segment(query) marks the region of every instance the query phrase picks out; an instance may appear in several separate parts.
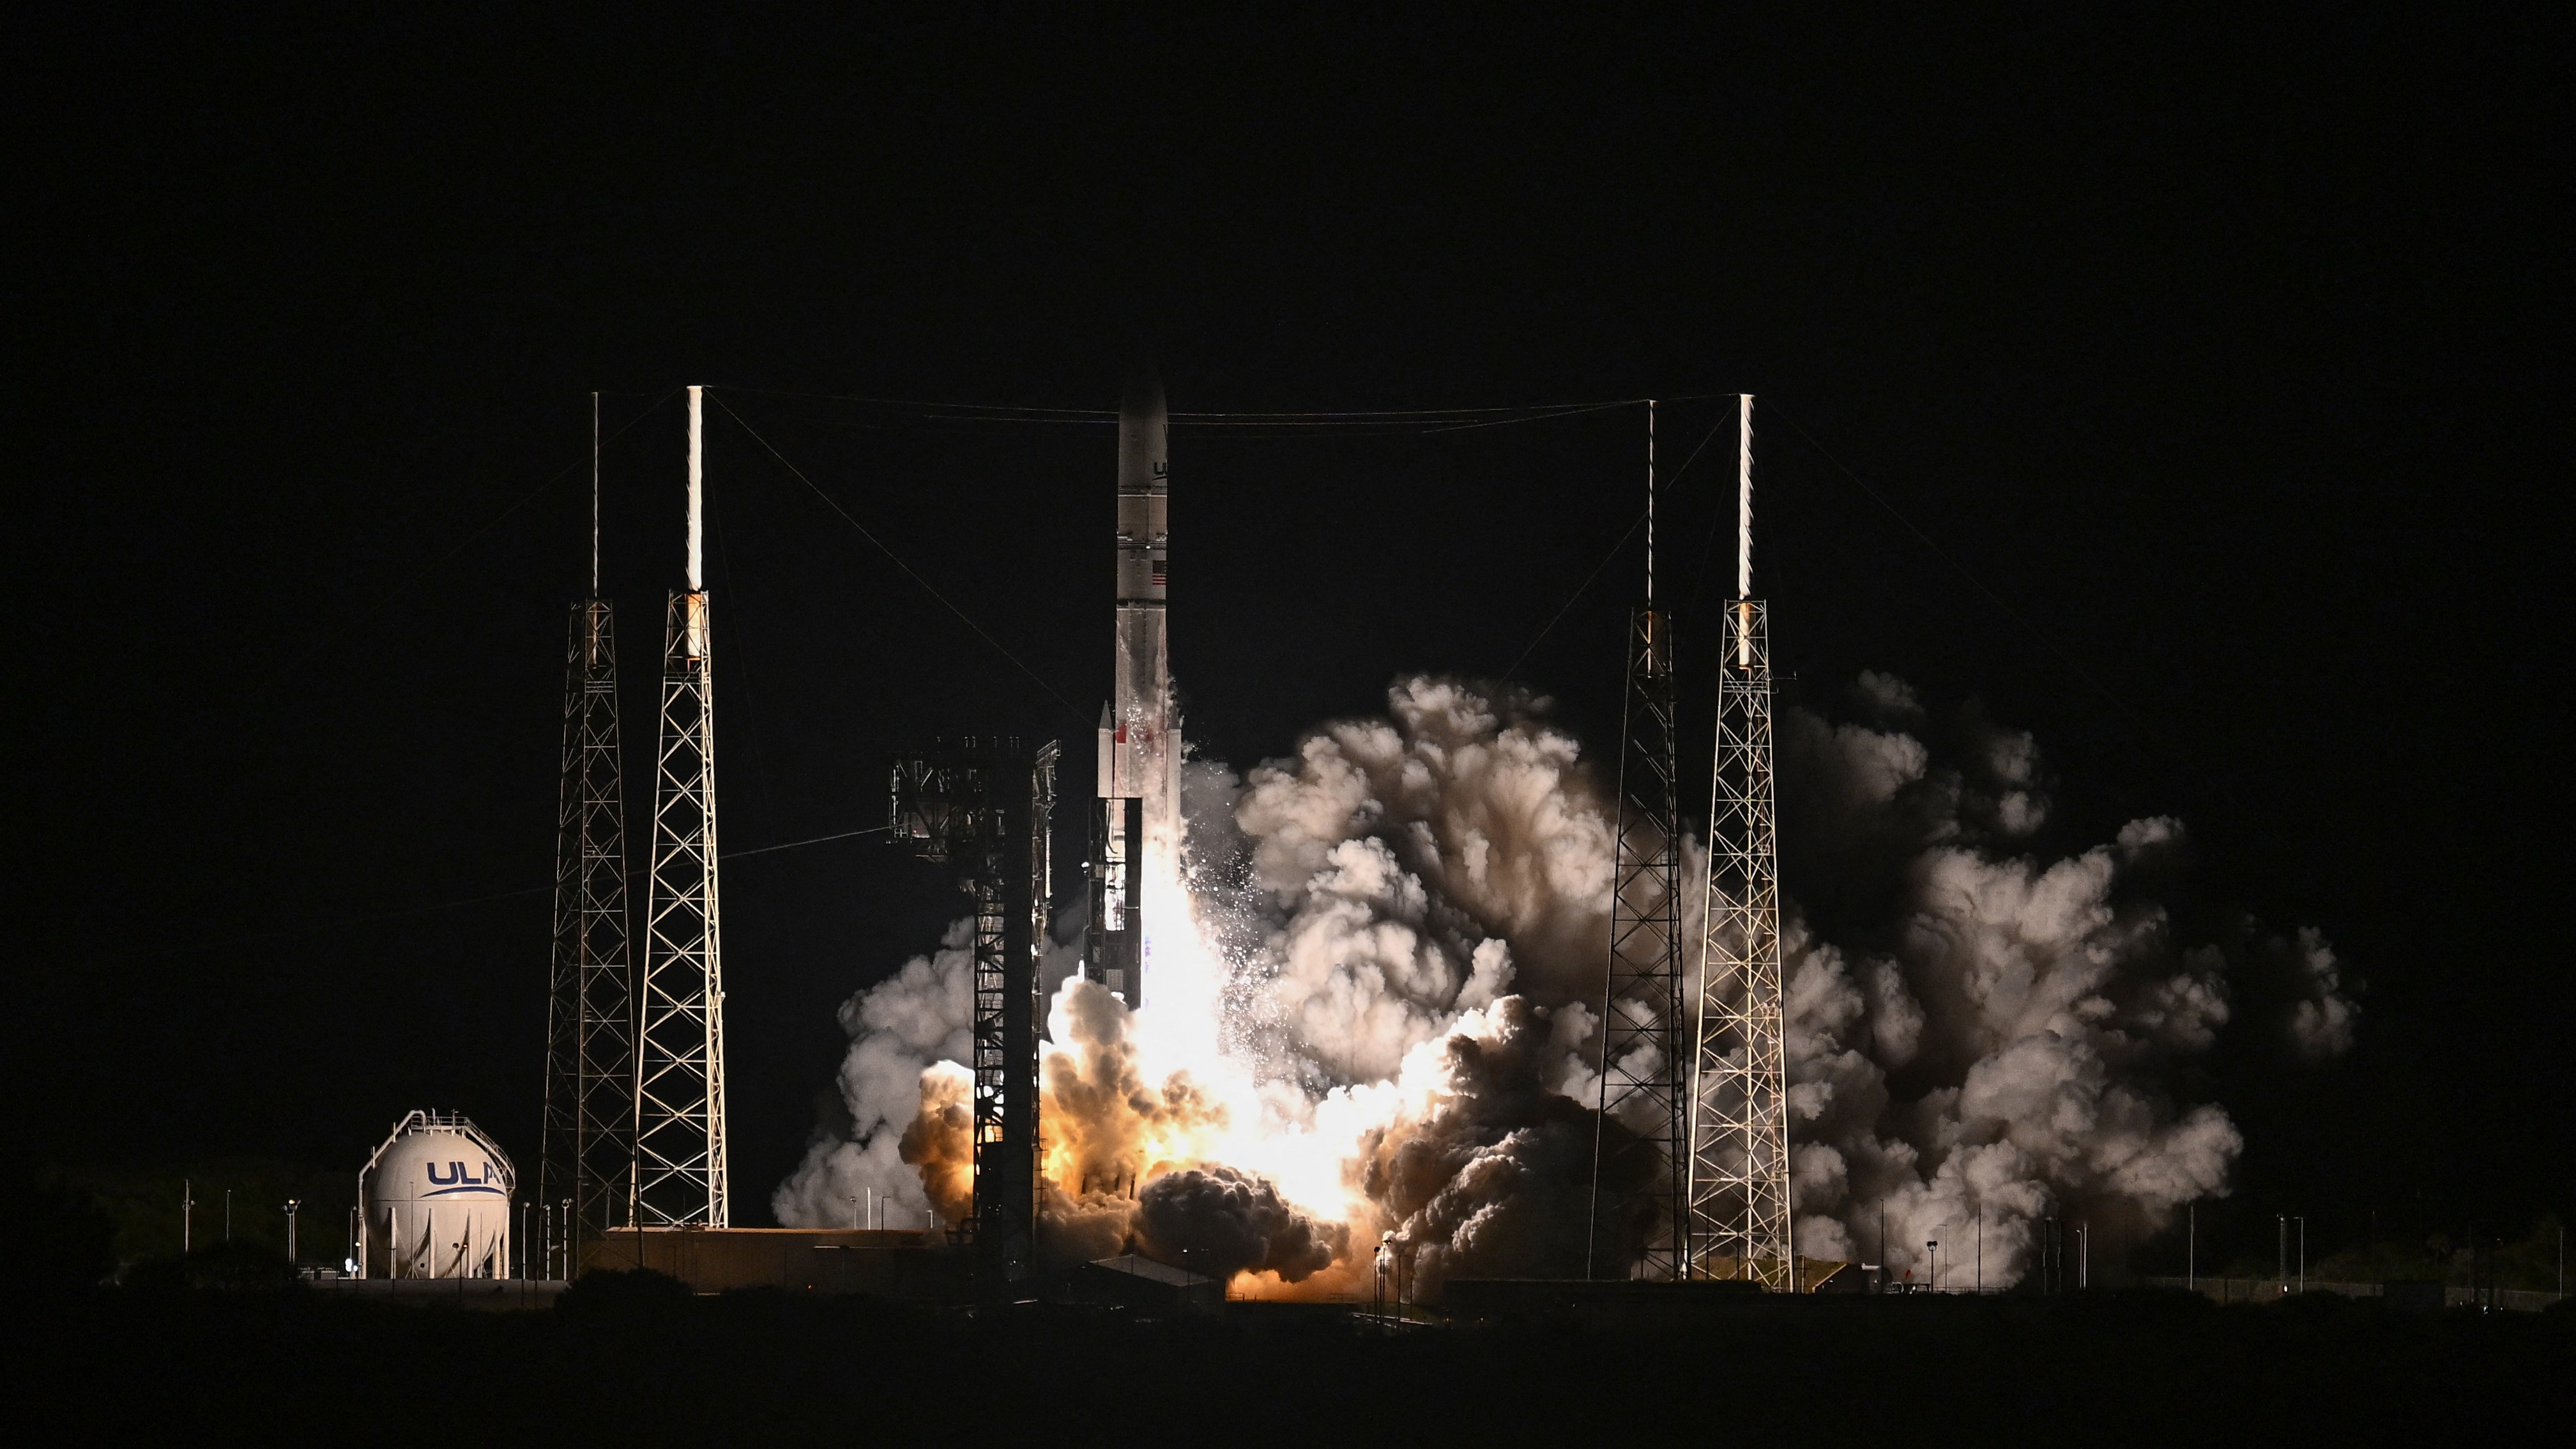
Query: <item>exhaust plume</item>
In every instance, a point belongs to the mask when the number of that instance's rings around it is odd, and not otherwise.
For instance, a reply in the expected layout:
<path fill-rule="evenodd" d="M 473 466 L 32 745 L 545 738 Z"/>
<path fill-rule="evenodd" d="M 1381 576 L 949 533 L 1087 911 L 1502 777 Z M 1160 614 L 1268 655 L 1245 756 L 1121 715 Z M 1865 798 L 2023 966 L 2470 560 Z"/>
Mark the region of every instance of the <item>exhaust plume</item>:
<path fill-rule="evenodd" d="M 1448 1277 L 1583 1272 L 1596 1133 L 1625 1131 L 1593 1112 L 1614 833 L 1605 789 L 1540 699 L 1428 675 L 1393 685 L 1386 717 L 1329 723 L 1244 778 L 1203 759 L 1184 767 L 1181 820 L 1148 840 L 1143 878 L 1154 994 L 1140 1013 L 1079 978 L 1053 991 L 1043 1063 L 1042 1251 L 1059 1264 L 1130 1250 L 1277 1293 L 1365 1293 L 1378 1234 L 1391 1230 L 1426 1290 Z M 1902 680 L 1864 673 L 1848 721 L 1794 706 L 1780 712 L 1784 876 L 1794 894 L 1783 927 L 1794 1211 L 1803 1255 L 1915 1266 L 1906 1244 L 1982 1229 L 1990 1285 L 2030 1272 L 2043 1217 L 2081 1217 L 2106 1249 L 2155 1231 L 2186 1202 L 2223 1192 L 2243 1139 L 2220 1105 L 2187 1100 L 2185 1068 L 2229 1025 L 2240 941 L 2187 943 L 2159 892 L 2180 873 L 2184 831 L 2163 816 L 2130 822 L 2112 840 L 2053 858 L 2035 847 L 2051 809 L 2038 745 L 1971 712 L 1938 729 Z M 848 1124 L 831 1123 L 772 1201 L 783 1223 L 828 1223 L 855 1184 L 959 1218 L 967 1205 L 965 935 L 954 929 L 941 948 L 842 1008 L 853 1042 L 839 1078 Z M 2358 1012 L 2332 950 L 2311 930 L 2291 950 L 2299 995 L 2279 1040 L 2312 1060 L 2349 1047 Z M 1686 879 L 1705 884 L 1705 849 L 1685 841 Z M 1696 944 L 1704 900 L 1689 898 L 1684 941 Z M 1651 1224 L 1621 1226 L 1632 1259 Z"/>

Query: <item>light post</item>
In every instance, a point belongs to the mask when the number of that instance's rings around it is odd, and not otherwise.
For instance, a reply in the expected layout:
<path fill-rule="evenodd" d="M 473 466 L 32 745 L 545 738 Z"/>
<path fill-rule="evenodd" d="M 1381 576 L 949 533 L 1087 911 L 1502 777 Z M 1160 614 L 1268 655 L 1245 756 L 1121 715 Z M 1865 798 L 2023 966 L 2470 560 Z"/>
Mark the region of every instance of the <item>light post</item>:
<path fill-rule="evenodd" d="M 1386 1332 L 1385 1308 L 1386 1290 L 1394 1259 L 1392 1229 L 1384 1231 L 1375 1258 L 1375 1315 L 1381 1332 Z"/>
<path fill-rule="evenodd" d="M 2298 1292 L 2304 1295 L 2304 1274 L 2305 1252 L 2304 1236 L 2305 1224 L 2304 1216 L 2299 1216 L 2294 1219 L 2298 1225 L 2298 1248 L 2297 1271 Z"/>
<path fill-rule="evenodd" d="M 1405 1275 L 1408 1245 L 1399 1243 L 1397 1247 L 1396 1264 L 1396 1310 L 1399 1321 L 1405 1320 Z"/>
<path fill-rule="evenodd" d="M 233 1207 L 233 1190 L 228 1188 L 224 1190 L 224 1241 L 228 1243 L 232 1240 Z"/>
<path fill-rule="evenodd" d="M 562 1278 L 568 1282 L 572 1276 L 572 1270 L 575 1265 L 573 1260 L 575 1248 L 575 1223 L 572 1198 L 566 1198 L 561 1201 L 561 1215 L 563 1246 L 562 1264 L 563 1268 Z"/>
<path fill-rule="evenodd" d="M 1975 1290 L 1978 1295 L 1982 1296 L 1982 1207 L 1980 1202 L 1976 1210 L 1975 1249 Z"/>
<path fill-rule="evenodd" d="M 183 1178 L 182 1212 L 183 1216 L 183 1257 L 192 1253 L 192 1227 L 193 1209 L 192 1180 Z"/>
<path fill-rule="evenodd" d="M 2196 1291 L 2196 1202 L 2187 1205 L 2187 1287 L 2192 1291 Z"/>
<path fill-rule="evenodd" d="M 291 1198 L 286 1201 L 284 1209 L 287 1222 L 287 1255 L 291 1267 L 298 1262 L 297 1216 L 301 1200 Z"/>
<path fill-rule="evenodd" d="M 2288 1254 L 2288 1214 L 2276 1214 L 2276 1277 L 2280 1296 L 2287 1296 L 2289 1291 Z"/>
<path fill-rule="evenodd" d="M 1930 1256 L 1929 1290 L 1935 1293 L 1939 1292 L 1937 1240 L 1928 1240 L 1925 1245 Z"/>

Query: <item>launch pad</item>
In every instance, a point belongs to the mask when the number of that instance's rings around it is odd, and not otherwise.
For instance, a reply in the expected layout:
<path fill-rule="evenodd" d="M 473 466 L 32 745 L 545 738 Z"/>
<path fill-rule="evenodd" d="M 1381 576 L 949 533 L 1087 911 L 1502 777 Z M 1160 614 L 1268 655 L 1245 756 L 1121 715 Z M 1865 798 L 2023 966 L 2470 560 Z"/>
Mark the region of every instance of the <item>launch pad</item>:
<path fill-rule="evenodd" d="M 760 1287 L 806 1292 L 862 1294 L 883 1299 L 935 1303 L 960 1301 L 969 1293 L 971 1268 L 937 1230 L 733 1228 L 729 1229 L 619 1229 L 600 1235 L 585 1251 L 580 1270 L 632 1271 L 641 1268 L 673 1277 L 700 1294 Z"/>
<path fill-rule="evenodd" d="M 802 1229 L 733 1230 L 727 1146 L 715 774 L 712 605 L 702 569 L 704 388 L 690 387 L 686 583 L 670 596 L 645 898 L 630 930 L 609 610 L 597 587 L 596 479 L 591 597 L 575 604 L 568 659 L 544 1185 L 550 1263 L 652 1267 L 701 1286 L 928 1287 L 969 1268 L 975 1297 L 1008 1302 L 1042 1290 L 1041 971 L 1053 898 L 1050 841 L 1060 744 L 995 733 L 939 739 L 892 762 L 887 831 L 923 859 L 952 867 L 971 901 L 971 1208 L 943 1233 L 842 1239 Z M 1586 1276 L 1684 1282 L 1723 1275 L 1793 1292 L 1802 1287 L 1787 1216 L 1766 613 L 1750 587 L 1751 398 L 1741 398 L 1738 592 L 1719 654 L 1722 701 L 1710 875 L 1684 884 L 1673 618 L 1654 599 L 1654 403 L 1646 402 L 1646 594 L 1632 620 L 1604 987 Z M 1159 383 L 1144 377 L 1126 388 L 1117 417 L 1111 682 L 1098 717 L 1078 974 L 1138 1011 L 1152 970 L 1145 881 L 1170 870 L 1180 851 L 1180 729 L 1169 651 L 1170 419 Z M 940 1269 L 853 1268 L 891 1255 L 941 1261 Z M 1685 901 L 1707 900 L 1706 928 L 1683 941 Z M 930 1169 L 907 1133 L 904 1161 Z"/>

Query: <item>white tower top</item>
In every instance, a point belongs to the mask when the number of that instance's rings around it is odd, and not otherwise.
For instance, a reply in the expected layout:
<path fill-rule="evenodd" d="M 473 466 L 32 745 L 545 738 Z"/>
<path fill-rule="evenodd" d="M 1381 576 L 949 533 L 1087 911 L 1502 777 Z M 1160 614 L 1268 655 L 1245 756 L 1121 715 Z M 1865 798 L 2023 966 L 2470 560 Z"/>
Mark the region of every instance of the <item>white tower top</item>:
<path fill-rule="evenodd" d="M 1740 599 L 1750 599 L 1752 595 L 1752 528 L 1753 520 L 1752 425 L 1753 395 L 1743 393 L 1740 397 L 1738 586 Z"/>
<path fill-rule="evenodd" d="M 703 592 L 702 561 L 702 487 L 703 387 L 694 385 L 687 388 L 689 413 L 687 533 L 687 574 L 688 592 Z"/>
<path fill-rule="evenodd" d="M 1645 603 L 1650 610 L 1653 604 L 1656 486 L 1655 399 L 1648 398 L 1647 404 L 1647 479 L 1646 542 L 1646 580 Z"/>

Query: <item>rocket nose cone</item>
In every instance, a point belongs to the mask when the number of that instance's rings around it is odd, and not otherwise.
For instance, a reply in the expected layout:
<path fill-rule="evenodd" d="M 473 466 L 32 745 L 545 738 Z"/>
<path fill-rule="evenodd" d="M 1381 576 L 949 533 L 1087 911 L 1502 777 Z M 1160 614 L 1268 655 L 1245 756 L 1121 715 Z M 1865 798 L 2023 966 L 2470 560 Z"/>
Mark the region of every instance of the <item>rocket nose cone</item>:
<path fill-rule="evenodd" d="M 1161 420 L 1165 414 L 1164 393 L 1157 374 L 1151 366 L 1140 366 L 1131 372 L 1122 394 L 1121 407 L 1122 419 L 1143 420 Z"/>

